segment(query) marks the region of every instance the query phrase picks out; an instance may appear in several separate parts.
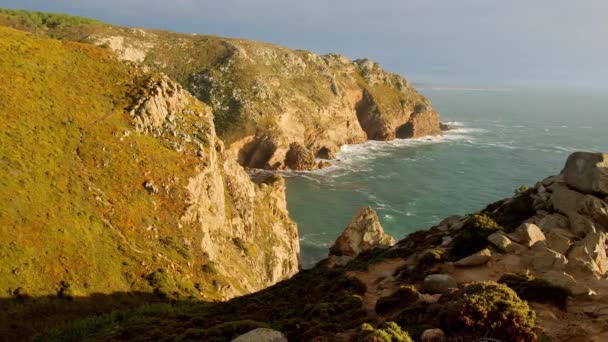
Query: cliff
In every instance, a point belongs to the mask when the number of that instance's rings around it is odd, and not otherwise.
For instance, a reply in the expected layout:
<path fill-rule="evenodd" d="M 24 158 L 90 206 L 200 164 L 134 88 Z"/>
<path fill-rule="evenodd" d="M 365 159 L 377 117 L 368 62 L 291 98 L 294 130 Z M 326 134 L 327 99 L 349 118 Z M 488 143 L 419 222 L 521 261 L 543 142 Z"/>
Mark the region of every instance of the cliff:
<path fill-rule="evenodd" d="M 299 244 L 296 226 L 289 218 L 285 201 L 285 182 L 278 176 L 259 184 L 251 182 L 244 170 L 225 152 L 223 142 L 216 136 L 211 109 L 168 78 L 118 61 L 111 51 L 90 45 L 42 38 L 0 26 L 0 73 L 5 81 L 0 83 L 0 147 L 2 156 L 0 166 L 0 286 L 3 294 L 13 296 L 34 296 L 57 295 L 68 297 L 122 291 L 154 292 L 166 298 L 194 297 L 210 300 L 225 299 L 259 290 L 291 276 L 299 270 Z"/>
<path fill-rule="evenodd" d="M 519 188 L 513 197 L 496 202 L 474 214 L 450 217 L 427 230 L 415 232 L 393 245 L 380 226 L 376 215 L 369 209 L 362 210 L 347 227 L 331 251 L 335 258 L 322 261 L 310 270 L 301 271 L 290 279 L 257 293 L 212 305 L 188 302 L 133 310 L 123 313 L 123 321 L 110 320 L 110 316 L 84 320 L 47 337 L 58 340 L 68 337 L 125 340 L 130 338 L 227 341 L 256 328 L 271 328 L 279 331 L 256 330 L 249 335 L 284 336 L 290 340 L 319 341 L 475 341 L 485 337 L 505 341 L 605 341 L 608 315 L 607 248 L 608 216 L 608 154 L 576 153 L 570 156 L 561 175 L 546 178 L 531 188 Z M 360 241 L 360 246 L 351 246 L 354 241 Z"/>
<path fill-rule="evenodd" d="M 297 50 L 260 42 L 192 34 L 181 34 L 156 30 L 125 28 L 100 24 L 73 24 L 56 27 L 45 26 L 41 29 L 8 12 L 5 19 L 10 25 L 58 38 L 90 43 L 114 50 L 120 59 L 138 64 L 145 68 L 163 73 L 174 79 L 198 98 L 212 106 L 215 114 L 214 121 L 220 136 L 227 145 L 227 151 L 246 167 L 273 169 L 289 168 L 310 169 L 318 167 L 314 158 L 332 159 L 342 144 L 360 143 L 368 140 L 389 140 L 397 138 L 412 138 L 441 134 L 439 117 L 428 100 L 420 94 L 401 76 L 383 70 L 378 64 L 368 60 L 351 61 L 343 56 L 332 54 L 322 56 L 307 51 Z M 298 160 L 302 159 L 307 162 L 286 162 L 289 152 Z"/>

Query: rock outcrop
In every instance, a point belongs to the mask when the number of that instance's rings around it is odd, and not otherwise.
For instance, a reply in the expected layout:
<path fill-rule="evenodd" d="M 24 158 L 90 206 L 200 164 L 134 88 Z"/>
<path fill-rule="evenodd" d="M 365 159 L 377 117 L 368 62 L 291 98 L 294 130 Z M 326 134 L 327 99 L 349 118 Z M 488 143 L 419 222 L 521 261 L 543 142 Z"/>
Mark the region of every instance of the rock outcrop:
<path fill-rule="evenodd" d="M 5 293 L 38 296 L 70 293 L 75 296 L 97 293 L 138 291 L 175 299 L 187 297 L 222 300 L 259 290 L 290 277 L 299 271 L 299 241 L 296 224 L 289 218 L 285 201 L 285 181 L 277 176 L 256 184 L 252 182 L 242 167 L 225 151 L 223 142 L 216 135 L 211 108 L 194 97 L 179 84 L 166 77 L 118 61 L 111 51 L 89 45 L 40 38 L 0 26 L 0 67 L 7 80 L 29 79 L 27 83 L 0 84 L 0 101 L 12 114 L 1 126 L 2 145 L 4 162 L 0 165 L 3 202 L 0 227 L 12 227 L 11 232 L 0 236 L 0 288 Z M 28 68 L 13 68 L 11 62 L 28 61 Z M 31 46 L 37 52 L 26 52 L 15 47 L 21 44 Z M 32 91 L 45 96 L 32 96 Z"/>
<path fill-rule="evenodd" d="M 394 238 L 384 232 L 376 212 L 370 208 L 362 208 L 355 215 L 349 224 L 344 230 L 335 242 L 330 249 L 330 255 L 341 256 L 355 257 L 361 253 L 377 247 L 385 247 L 393 245 L 395 242 Z"/>
<path fill-rule="evenodd" d="M 291 168 L 314 169 L 318 165 L 311 163 L 288 164 L 285 156 L 295 142 L 316 157 L 331 159 L 343 144 L 361 143 L 367 140 L 391 140 L 397 138 L 415 138 L 428 135 L 438 135 L 442 132 L 438 115 L 428 100 L 414 89 L 409 82 L 399 75 L 383 70 L 378 63 L 365 59 L 351 61 L 342 55 L 330 54 L 321 56 L 307 51 L 295 50 L 270 44 L 245 40 L 115 27 L 109 25 L 102 27 L 63 28 L 61 34 L 64 38 L 90 42 L 113 50 L 120 59 L 135 63 L 147 69 L 165 73 L 201 100 L 211 106 L 215 114 L 214 119 L 219 136 L 225 141 L 228 153 L 236 157 L 241 165 L 254 168 L 277 169 Z"/>

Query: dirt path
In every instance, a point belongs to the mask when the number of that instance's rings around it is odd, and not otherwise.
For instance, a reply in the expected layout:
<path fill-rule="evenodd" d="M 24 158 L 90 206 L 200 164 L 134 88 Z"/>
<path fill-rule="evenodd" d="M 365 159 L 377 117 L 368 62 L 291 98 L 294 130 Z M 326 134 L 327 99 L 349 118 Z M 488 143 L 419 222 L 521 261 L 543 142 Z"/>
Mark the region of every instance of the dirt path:
<path fill-rule="evenodd" d="M 407 261 L 398 257 L 397 259 L 389 259 L 370 265 L 366 271 L 351 271 L 347 273 L 347 276 L 355 277 L 366 285 L 367 289 L 363 297 L 363 307 L 371 316 L 376 317 L 375 308 L 376 303 L 379 298 L 389 295 L 397 290 L 400 285 L 394 275 L 395 271 L 407 263 Z"/>

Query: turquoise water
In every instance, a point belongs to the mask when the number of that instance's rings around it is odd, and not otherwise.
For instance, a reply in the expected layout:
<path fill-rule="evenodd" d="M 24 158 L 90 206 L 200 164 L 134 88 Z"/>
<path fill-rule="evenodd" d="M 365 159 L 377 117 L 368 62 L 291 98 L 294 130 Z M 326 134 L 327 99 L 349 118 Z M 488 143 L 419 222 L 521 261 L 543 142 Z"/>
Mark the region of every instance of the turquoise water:
<path fill-rule="evenodd" d="M 285 174 L 288 180 L 287 193 L 290 214 L 299 226 L 303 267 L 309 267 L 327 255 L 327 250 L 360 207 L 370 206 L 376 210 L 386 231 L 398 239 L 414 231 L 427 228 L 448 216 L 475 211 L 494 201 L 511 195 L 516 188 L 524 184 L 531 185 L 549 175 L 558 174 L 569 153 L 577 150 L 608 151 L 608 93 L 567 91 L 513 90 L 494 90 L 420 89 L 442 114 L 442 120 L 451 122 L 456 128 L 439 138 L 377 142 L 345 146 L 332 167 L 320 171 Z"/>

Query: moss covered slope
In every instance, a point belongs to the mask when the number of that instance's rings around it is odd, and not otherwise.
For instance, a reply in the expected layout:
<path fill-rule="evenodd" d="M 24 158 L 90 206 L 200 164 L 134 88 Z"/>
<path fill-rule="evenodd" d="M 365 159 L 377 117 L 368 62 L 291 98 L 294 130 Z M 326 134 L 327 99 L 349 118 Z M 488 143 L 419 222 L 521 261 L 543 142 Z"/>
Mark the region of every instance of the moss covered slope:
<path fill-rule="evenodd" d="M 111 51 L 90 45 L 41 38 L 0 26 L 0 73 L 5 81 L 0 83 L 0 156 L 0 289 L 3 295 L 80 295 L 137 290 L 172 297 L 192 296 L 213 299 L 227 298 L 265 287 L 296 272 L 298 268 L 298 245 L 296 228 L 288 217 L 284 202 L 284 185 L 281 178 L 256 186 L 235 162 L 225 157 L 222 143 L 215 135 L 210 109 L 190 95 L 177 84 L 163 77 L 146 74 L 117 60 Z"/>
<path fill-rule="evenodd" d="M 14 26 L 63 39 L 87 42 L 114 50 L 122 60 L 131 61 L 168 75 L 214 109 L 216 126 L 219 134 L 243 166 L 273 169 L 287 168 L 285 156 L 292 147 L 314 157 L 331 158 L 343 144 L 358 143 L 368 140 L 387 140 L 441 134 L 438 114 L 433 110 L 429 101 L 420 94 L 401 76 L 384 71 L 378 64 L 368 60 L 349 61 L 346 57 L 333 54 L 322 56 L 307 51 L 291 49 L 271 44 L 247 40 L 153 30 L 135 29 L 89 23 L 78 24 L 76 19 L 55 27 L 45 26 L 41 29 L 37 23 L 32 24 L 20 13 L 5 13 L 6 21 Z"/>

